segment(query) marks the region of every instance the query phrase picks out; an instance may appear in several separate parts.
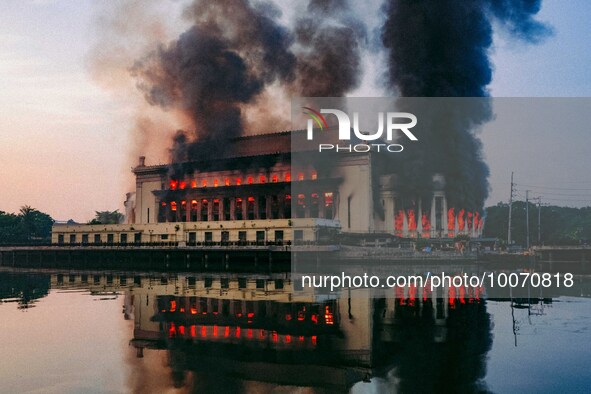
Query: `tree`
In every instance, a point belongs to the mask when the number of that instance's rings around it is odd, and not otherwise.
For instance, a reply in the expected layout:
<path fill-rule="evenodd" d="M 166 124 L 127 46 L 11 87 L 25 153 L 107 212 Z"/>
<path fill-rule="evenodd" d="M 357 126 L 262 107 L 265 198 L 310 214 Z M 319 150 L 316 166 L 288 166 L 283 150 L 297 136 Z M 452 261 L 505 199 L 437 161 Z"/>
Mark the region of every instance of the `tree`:
<path fill-rule="evenodd" d="M 88 224 L 118 224 L 123 221 L 124 215 L 117 210 L 113 211 L 95 211 L 95 218 L 88 222 Z"/>
<path fill-rule="evenodd" d="M 43 213 L 32 207 L 26 205 L 21 207 L 19 214 L 21 220 L 21 224 L 26 235 L 28 241 L 35 239 L 48 239 L 51 235 L 51 231 L 54 221 L 48 214 Z"/>
<path fill-rule="evenodd" d="M 51 231 L 54 221 L 50 215 L 43 213 L 25 204 L 19 211 L 19 215 L 0 211 L 0 243 L 6 244 L 11 243 L 19 243 L 48 240 L 51 235 Z"/>

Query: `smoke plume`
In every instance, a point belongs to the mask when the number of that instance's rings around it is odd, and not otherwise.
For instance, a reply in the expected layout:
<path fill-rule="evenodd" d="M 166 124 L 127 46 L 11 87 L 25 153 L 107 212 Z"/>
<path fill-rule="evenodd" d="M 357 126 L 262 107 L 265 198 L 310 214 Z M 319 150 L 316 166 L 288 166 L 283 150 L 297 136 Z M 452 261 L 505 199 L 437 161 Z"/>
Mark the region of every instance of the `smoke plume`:
<path fill-rule="evenodd" d="M 489 57 L 489 53 L 493 40 L 493 20 L 503 27 L 512 35 L 527 42 L 537 43 L 550 33 L 549 27 L 533 19 L 540 8 L 540 0 L 525 0 L 481 1 L 429 0 L 401 1 L 391 0 L 384 5 L 386 19 L 382 33 L 382 42 L 388 51 L 387 84 L 391 91 L 405 97 L 485 97 L 489 95 L 487 87 L 491 81 L 493 69 Z M 397 163 L 402 185 L 412 185 L 417 196 L 428 189 L 432 174 L 441 172 L 446 178 L 446 193 L 452 204 L 471 209 L 481 209 L 488 194 L 488 166 L 483 162 L 480 141 L 474 133 L 478 126 L 491 118 L 491 109 L 487 103 L 473 104 L 470 110 L 459 114 L 442 108 L 433 108 L 430 114 L 422 114 L 421 141 L 407 151 L 402 162 Z"/>
<path fill-rule="evenodd" d="M 294 89 L 298 95 L 306 97 L 342 97 L 358 86 L 361 73 L 360 62 L 360 51 L 361 41 L 365 39 L 365 27 L 354 17 L 346 0 L 310 0 L 307 9 L 306 16 L 298 19 L 295 28 L 295 34 L 298 46 L 297 55 L 297 83 Z"/>

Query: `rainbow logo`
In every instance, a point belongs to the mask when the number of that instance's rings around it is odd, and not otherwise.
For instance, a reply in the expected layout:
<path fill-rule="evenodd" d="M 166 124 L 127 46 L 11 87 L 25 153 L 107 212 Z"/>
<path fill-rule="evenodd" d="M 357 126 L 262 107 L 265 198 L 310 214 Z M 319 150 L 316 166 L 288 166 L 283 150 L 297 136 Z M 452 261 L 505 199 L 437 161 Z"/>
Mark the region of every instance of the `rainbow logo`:
<path fill-rule="evenodd" d="M 311 108 L 307 107 L 302 107 L 303 111 L 303 113 L 309 116 L 314 120 L 321 130 L 324 130 L 324 128 L 328 128 L 328 126 L 327 122 L 325 118 L 322 114 L 315 110 Z"/>

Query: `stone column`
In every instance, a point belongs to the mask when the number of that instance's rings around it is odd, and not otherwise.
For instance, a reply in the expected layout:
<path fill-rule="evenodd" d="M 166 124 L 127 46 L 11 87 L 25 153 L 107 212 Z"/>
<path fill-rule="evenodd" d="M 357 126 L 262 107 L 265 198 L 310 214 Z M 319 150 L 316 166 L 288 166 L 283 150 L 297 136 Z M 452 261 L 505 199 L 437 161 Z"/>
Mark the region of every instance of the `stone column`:
<path fill-rule="evenodd" d="M 271 219 L 272 217 L 272 210 L 273 196 L 271 195 L 267 195 L 266 198 L 266 208 L 265 206 L 266 211 L 266 215 L 267 219 Z"/>
<path fill-rule="evenodd" d="M 232 197 L 231 199 L 230 197 L 230 219 L 232 220 L 236 220 L 236 197 Z"/>

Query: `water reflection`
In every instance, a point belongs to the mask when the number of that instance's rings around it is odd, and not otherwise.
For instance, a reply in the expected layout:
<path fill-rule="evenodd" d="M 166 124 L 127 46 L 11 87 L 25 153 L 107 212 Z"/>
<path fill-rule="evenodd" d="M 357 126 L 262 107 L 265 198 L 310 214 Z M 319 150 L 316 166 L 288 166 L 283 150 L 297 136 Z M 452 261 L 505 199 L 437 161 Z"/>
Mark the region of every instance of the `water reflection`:
<path fill-rule="evenodd" d="M 280 385 L 307 387 L 313 389 L 345 392 L 358 382 L 369 381 L 374 377 L 388 378 L 395 370 L 395 380 L 390 383 L 404 392 L 433 391 L 443 385 L 457 391 L 476 391 L 484 388 L 485 356 L 492 343 L 491 325 L 485 302 L 478 293 L 473 294 L 447 289 L 439 294 L 428 293 L 412 287 L 397 290 L 391 297 L 371 298 L 368 289 L 327 295 L 310 289 L 295 292 L 288 274 L 266 276 L 196 275 L 152 276 L 83 275 L 52 275 L 52 284 L 56 287 L 88 286 L 95 295 L 125 289 L 124 316 L 134 321 L 133 338 L 130 343 L 139 359 L 151 351 L 166 350 L 170 378 L 176 388 L 184 388 L 189 392 L 215 391 L 248 392 Z"/>
<path fill-rule="evenodd" d="M 393 290 L 378 297 L 367 290 L 353 290 L 330 294 L 312 289 L 296 290 L 289 274 L 129 274 L 110 272 L 75 272 L 44 274 L 0 272 L 0 297 L 5 301 L 15 300 L 20 305 L 30 305 L 53 289 L 73 295 L 82 290 L 94 300 L 117 300 L 121 302 L 123 319 L 128 321 L 126 354 L 128 390 L 134 392 L 268 392 L 273 391 L 352 392 L 483 392 L 498 388 L 498 378 L 491 382 L 487 364 L 492 358 L 494 367 L 492 376 L 498 375 L 497 352 L 493 351 L 493 340 L 504 342 L 504 328 L 516 340 L 521 325 L 532 324 L 531 316 L 546 318 L 542 309 L 552 303 L 552 298 L 539 296 L 523 299 L 486 301 L 481 291 L 450 288 L 432 292 L 410 286 Z M 585 315 L 579 323 L 579 332 L 587 323 Z M 508 351 L 503 349 L 500 357 L 507 357 Z M 523 320 L 526 311 L 530 321 Z M 584 355 L 579 355 L 579 359 L 590 359 Z"/>
<path fill-rule="evenodd" d="M 0 271 L 0 303 L 13 302 L 17 303 L 19 309 L 26 309 L 34 307 L 38 299 L 47 296 L 50 286 L 49 276 L 45 275 L 25 275 L 17 273 Z"/>

